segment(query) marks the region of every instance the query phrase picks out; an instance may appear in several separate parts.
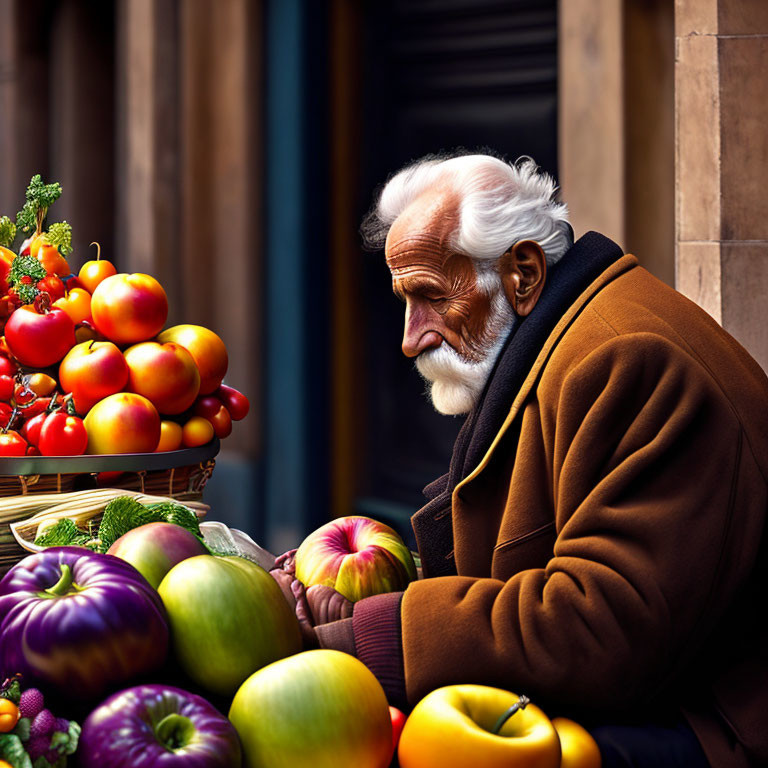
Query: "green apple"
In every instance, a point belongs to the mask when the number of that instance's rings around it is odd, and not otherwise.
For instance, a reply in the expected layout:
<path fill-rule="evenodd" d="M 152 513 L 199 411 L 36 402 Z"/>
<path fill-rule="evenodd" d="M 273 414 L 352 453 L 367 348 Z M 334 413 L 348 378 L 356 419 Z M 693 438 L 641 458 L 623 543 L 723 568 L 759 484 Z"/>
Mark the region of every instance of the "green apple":
<path fill-rule="evenodd" d="M 160 584 L 158 590 L 168 613 L 171 630 L 173 651 L 184 672 L 207 691 L 224 696 L 232 695 L 247 677 L 265 665 L 301 650 L 302 642 L 298 621 L 277 584 L 263 568 L 243 558 L 202 555 L 184 560 L 170 570 Z"/>
<path fill-rule="evenodd" d="M 265 667 L 248 678 L 235 695 L 228 717 L 238 731 L 243 749 L 245 768 L 387 768 L 392 758 L 392 727 L 388 703 L 381 685 L 367 667 L 353 656 L 332 650 L 312 650 L 289 657 Z"/>

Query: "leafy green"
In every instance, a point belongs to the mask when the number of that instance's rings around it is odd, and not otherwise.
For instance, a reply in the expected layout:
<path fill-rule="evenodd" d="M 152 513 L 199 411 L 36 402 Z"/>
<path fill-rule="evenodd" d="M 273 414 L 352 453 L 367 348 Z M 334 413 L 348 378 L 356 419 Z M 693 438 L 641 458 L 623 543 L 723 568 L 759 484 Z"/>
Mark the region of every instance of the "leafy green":
<path fill-rule="evenodd" d="M 20 700 L 21 693 L 21 689 L 18 677 L 17 675 L 5 681 L 1 690 L 0 691 L 0 697 L 7 699 L 18 705 Z"/>
<path fill-rule="evenodd" d="M 98 537 L 100 541 L 99 551 L 106 552 L 117 539 L 132 529 L 151 522 L 164 522 L 163 516 L 150 510 L 130 496 L 121 496 L 110 501 L 106 507 L 98 531 Z"/>
<path fill-rule="evenodd" d="M 21 740 L 17 734 L 13 733 L 0 733 L 0 758 L 11 764 L 15 768 L 32 768 L 32 764 Z"/>
<path fill-rule="evenodd" d="M 90 535 L 78 528 L 74 522 L 68 518 L 62 518 L 53 526 L 47 529 L 35 539 L 34 544 L 41 547 L 60 546 L 85 546 L 87 542 L 91 539 Z"/>
<path fill-rule="evenodd" d="M 34 543 L 42 547 L 71 545 L 86 547 L 102 553 L 106 552 L 118 538 L 136 527 L 155 522 L 165 522 L 178 525 L 191 532 L 203 542 L 198 520 L 194 512 L 186 506 L 173 502 L 159 502 L 146 505 L 140 503 L 130 496 L 120 496 L 109 502 L 106 506 L 95 538 L 89 521 L 89 532 L 81 530 L 70 518 L 63 518 L 36 538 Z"/>
<path fill-rule="evenodd" d="M 45 238 L 47 243 L 58 248 L 59 252 L 64 256 L 68 255 L 73 251 L 72 244 L 72 227 L 65 221 L 49 225 Z"/>
<path fill-rule="evenodd" d="M 64 733 L 59 731 L 55 732 L 52 737 L 50 747 L 53 750 L 58 750 L 61 755 L 70 755 L 75 753 L 80 736 L 81 728 L 75 721 L 69 721 L 68 733 Z"/>
<path fill-rule="evenodd" d="M 58 199 L 62 191 L 61 185 L 57 182 L 45 185 L 40 174 L 36 174 L 31 180 L 26 192 L 26 201 L 22 209 L 17 215 L 16 224 L 17 228 L 26 233 L 34 228 L 35 234 L 41 234 L 42 226 L 49 207 Z"/>
<path fill-rule="evenodd" d="M 12 731 L 21 738 L 22 742 L 28 741 L 30 737 L 31 722 L 32 722 L 30 718 L 20 718 Z"/>
<path fill-rule="evenodd" d="M 188 530 L 200 538 L 201 535 L 198 518 L 192 510 L 185 506 L 174 502 L 159 502 L 146 505 L 147 509 L 161 516 L 161 521 L 178 525 Z"/>
<path fill-rule="evenodd" d="M 8 277 L 8 284 L 15 289 L 23 303 L 32 303 L 39 292 L 36 284 L 46 276 L 46 270 L 36 257 L 29 255 L 14 257 Z"/>
<path fill-rule="evenodd" d="M 7 215 L 0 217 L 0 245 L 7 248 L 11 248 L 16 236 L 16 226 Z"/>

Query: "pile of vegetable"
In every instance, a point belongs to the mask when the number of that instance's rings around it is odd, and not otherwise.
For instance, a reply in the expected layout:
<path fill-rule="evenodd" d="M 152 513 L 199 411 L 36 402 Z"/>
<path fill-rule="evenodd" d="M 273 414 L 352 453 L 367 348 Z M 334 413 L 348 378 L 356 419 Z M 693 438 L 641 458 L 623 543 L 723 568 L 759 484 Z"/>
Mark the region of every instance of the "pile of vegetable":
<path fill-rule="evenodd" d="M 90 527 L 87 531 L 81 528 L 70 518 L 62 518 L 46 527 L 40 526 L 34 544 L 41 547 L 64 546 L 81 546 L 96 552 L 107 552 L 120 537 L 137 527 L 151 523 L 172 523 L 189 531 L 203 541 L 200 530 L 198 518 L 192 510 L 182 504 L 171 502 L 160 502 L 143 504 L 128 496 L 119 496 L 106 505 L 96 533 Z"/>
<path fill-rule="evenodd" d="M 211 553 L 201 541 L 195 514 L 175 502 L 142 504 L 131 497 L 118 497 L 108 504 L 97 531 L 84 531 L 71 519 L 39 532 L 38 545 L 50 545 L 14 566 L 0 582 L 0 679 L 10 678 L 5 702 L 0 699 L 0 768 L 64 768 L 70 755 L 84 768 L 305 768 L 388 768 L 396 752 L 400 768 L 458 768 L 469 765 L 599 768 L 601 755 L 591 736 L 577 723 L 561 718 L 552 720 L 525 696 L 481 685 L 448 685 L 425 696 L 408 716 L 389 703 L 378 679 L 358 658 L 333 650 L 305 650 L 295 609 L 271 574 L 247 558 Z M 370 518 L 339 518 L 310 535 L 296 551 L 296 570 L 310 568 L 323 580 L 344 559 L 332 583 L 358 600 L 345 582 L 364 581 L 367 595 L 402 589 L 414 575 L 409 571 L 392 582 L 391 554 L 405 546 L 394 531 Z M 70 720 L 58 720 L 45 706 L 43 696 L 62 703 Z"/>
<path fill-rule="evenodd" d="M 57 717 L 45 706 L 45 698 L 42 692 L 34 687 L 22 691 L 18 675 L 4 681 L 0 689 L 0 764 L 10 765 L 14 768 L 63 768 L 67 762 L 67 756 L 73 755 L 77 749 L 81 729 L 77 722 Z"/>
<path fill-rule="evenodd" d="M 0 456 L 143 453 L 199 446 L 231 434 L 232 422 L 244 418 L 250 406 L 244 394 L 222 383 L 229 363 L 225 344 L 216 333 L 199 325 L 178 325 L 164 330 L 169 308 L 164 288 L 151 275 L 121 273 L 97 251 L 96 260 L 88 260 L 75 275 L 67 260 L 73 254 L 71 226 L 65 221 L 46 225 L 47 212 L 63 192 L 59 183 L 45 184 L 38 174 L 30 182 L 23 205 L 14 221 L 6 215 L 0 217 L 0 350 Z"/>

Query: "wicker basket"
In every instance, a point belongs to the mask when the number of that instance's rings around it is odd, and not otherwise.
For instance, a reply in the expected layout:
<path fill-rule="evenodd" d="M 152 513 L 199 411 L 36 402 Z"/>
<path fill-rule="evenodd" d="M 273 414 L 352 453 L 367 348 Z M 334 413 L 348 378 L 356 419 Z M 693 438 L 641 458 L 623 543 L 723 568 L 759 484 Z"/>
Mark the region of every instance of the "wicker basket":
<path fill-rule="evenodd" d="M 63 457 L 0 457 L 0 576 L 29 553 L 19 545 L 11 530 L 11 524 L 21 522 L 64 500 L 67 494 L 86 492 L 105 487 L 188 502 L 200 501 L 205 486 L 213 471 L 220 441 L 216 440 L 203 447 L 162 453 Z M 27 502 L 20 506 L 20 497 L 28 497 Z"/>

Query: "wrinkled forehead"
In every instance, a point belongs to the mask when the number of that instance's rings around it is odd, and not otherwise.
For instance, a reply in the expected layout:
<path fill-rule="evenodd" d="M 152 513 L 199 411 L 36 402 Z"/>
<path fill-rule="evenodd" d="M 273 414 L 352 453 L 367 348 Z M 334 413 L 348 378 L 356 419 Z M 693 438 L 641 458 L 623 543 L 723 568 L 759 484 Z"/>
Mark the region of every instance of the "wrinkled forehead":
<path fill-rule="evenodd" d="M 424 193 L 411 203 L 393 223 L 388 234 L 385 247 L 386 262 L 394 276 L 409 270 L 417 263 L 434 267 L 441 267 L 447 258 L 451 255 L 450 240 L 459 223 L 459 199 L 455 192 L 442 188 L 435 188 Z"/>

